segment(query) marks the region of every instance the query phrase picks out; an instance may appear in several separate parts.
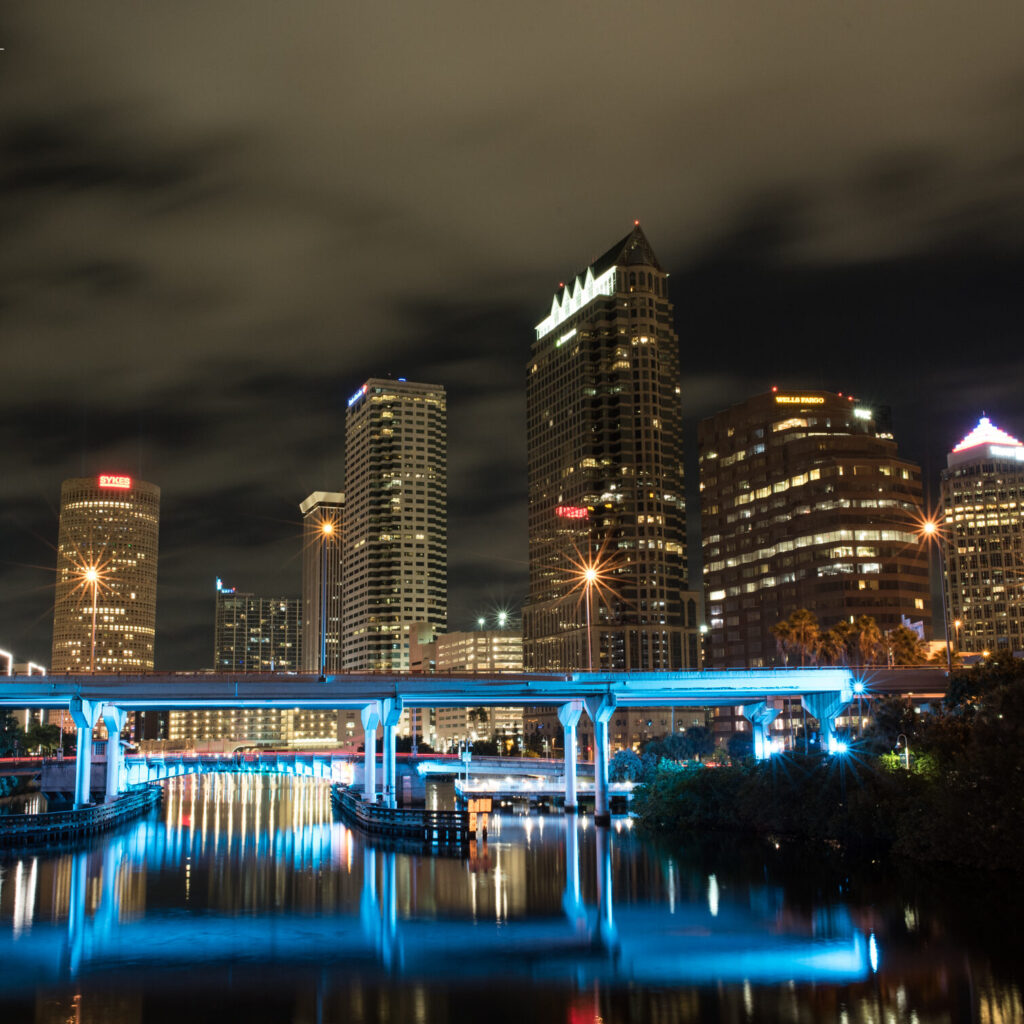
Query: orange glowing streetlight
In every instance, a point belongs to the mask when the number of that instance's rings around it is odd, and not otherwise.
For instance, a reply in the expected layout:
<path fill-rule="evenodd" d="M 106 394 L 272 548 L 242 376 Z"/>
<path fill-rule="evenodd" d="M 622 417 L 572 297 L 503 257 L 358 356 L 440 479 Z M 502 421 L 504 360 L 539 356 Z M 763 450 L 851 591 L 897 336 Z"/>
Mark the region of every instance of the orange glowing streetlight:
<path fill-rule="evenodd" d="M 84 593 L 91 592 L 91 635 L 90 674 L 95 674 L 95 664 L 98 594 L 101 587 L 107 587 L 107 580 L 109 573 L 106 568 L 108 563 L 96 561 L 90 555 L 88 559 L 84 558 L 81 564 L 76 566 L 75 573 L 77 580 L 75 590 L 80 590 Z"/>
<path fill-rule="evenodd" d="M 940 565 L 940 588 L 942 601 L 943 627 L 946 645 L 948 676 L 952 675 L 952 651 L 949 630 L 949 621 L 947 609 L 945 553 L 943 545 L 945 540 L 944 531 L 944 526 L 940 515 L 923 516 L 917 520 L 918 530 L 918 535 L 922 543 L 933 543 L 938 550 Z"/>
<path fill-rule="evenodd" d="M 321 521 L 319 530 L 321 550 L 321 599 L 320 660 L 320 681 L 326 681 L 326 653 L 327 593 L 327 552 L 328 544 L 335 532 L 335 526 L 333 520 L 325 519 Z"/>
<path fill-rule="evenodd" d="M 593 671 L 592 652 L 592 634 L 591 609 L 594 591 L 606 598 L 610 595 L 614 567 L 612 561 L 604 556 L 603 549 L 595 555 L 589 553 L 584 557 L 578 550 L 569 559 L 572 567 L 569 578 L 574 581 L 569 593 L 580 592 L 579 602 L 585 602 L 585 614 L 587 643 L 588 671 Z"/>

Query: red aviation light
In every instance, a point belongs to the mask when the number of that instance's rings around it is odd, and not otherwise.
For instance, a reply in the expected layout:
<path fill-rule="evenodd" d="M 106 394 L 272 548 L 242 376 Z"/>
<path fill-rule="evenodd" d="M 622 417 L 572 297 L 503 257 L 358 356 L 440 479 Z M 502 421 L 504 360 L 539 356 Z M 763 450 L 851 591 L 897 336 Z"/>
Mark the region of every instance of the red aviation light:
<path fill-rule="evenodd" d="M 104 474 L 99 476 L 98 486 L 102 489 L 118 489 L 127 490 L 131 489 L 132 483 L 131 478 L 127 476 L 113 475 L 108 475 Z"/>

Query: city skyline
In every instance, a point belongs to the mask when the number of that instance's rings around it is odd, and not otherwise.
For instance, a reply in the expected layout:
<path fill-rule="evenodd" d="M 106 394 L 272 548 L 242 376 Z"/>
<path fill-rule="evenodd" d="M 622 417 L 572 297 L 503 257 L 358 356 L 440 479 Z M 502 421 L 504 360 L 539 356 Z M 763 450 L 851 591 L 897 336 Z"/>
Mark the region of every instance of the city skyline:
<path fill-rule="evenodd" d="M 46 661 L 60 480 L 115 470 L 157 482 L 164 495 L 157 663 L 188 668 L 207 659 L 206 595 L 212 570 L 256 592 L 298 592 L 301 533 L 294 506 L 310 491 L 339 485 L 343 402 L 367 376 L 389 374 L 444 383 L 450 404 L 450 624 L 467 625 L 484 609 L 521 603 L 526 591 L 525 412 L 522 369 L 531 332 L 557 285 L 640 219 L 668 272 L 683 355 L 684 457 L 690 482 L 696 479 L 696 421 L 772 386 L 828 388 L 891 407 L 902 452 L 920 465 L 933 504 L 947 450 L 985 414 L 1020 437 L 1020 269 L 1019 22 L 998 2 L 980 11 L 911 3 L 861 19 L 808 6 L 778 11 L 638 11 L 627 21 L 610 9 L 587 20 L 556 12 L 508 11 L 499 61 L 487 26 L 444 6 L 427 25 L 367 11 L 352 25 L 310 15 L 281 34 L 272 15 L 236 22 L 204 9 L 185 20 L 103 4 L 51 18 L 41 3 L 3 14 L 0 114 L 5 141 L 7 251 L 0 266 L 4 347 L 10 354 L 0 489 L 0 620 L 18 657 Z M 601 85 L 589 106 L 575 100 L 596 56 L 618 53 L 615 26 L 644 52 L 652 83 L 639 92 Z M 645 158 L 628 176 L 606 153 L 609 126 L 620 120 Z"/>

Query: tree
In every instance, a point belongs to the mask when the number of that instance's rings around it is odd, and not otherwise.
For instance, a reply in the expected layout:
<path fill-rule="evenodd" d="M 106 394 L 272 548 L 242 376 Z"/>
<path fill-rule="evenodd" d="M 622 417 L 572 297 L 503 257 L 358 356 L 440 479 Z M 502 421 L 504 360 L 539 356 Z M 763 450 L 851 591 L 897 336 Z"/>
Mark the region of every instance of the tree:
<path fill-rule="evenodd" d="M 854 624 L 854 631 L 856 635 L 856 648 L 859 664 L 863 666 L 877 663 L 879 653 L 882 648 L 882 634 L 873 616 L 867 615 L 860 615 Z"/>
<path fill-rule="evenodd" d="M 687 760 L 691 755 L 691 748 L 684 734 L 666 734 L 659 738 L 648 741 L 642 748 L 643 755 L 649 755 L 656 759 L 664 758 L 672 761 Z"/>
<path fill-rule="evenodd" d="M 889 752 L 896 748 L 897 738 L 901 733 L 907 736 L 912 745 L 916 744 L 918 727 L 920 716 L 916 715 L 909 700 L 898 696 L 882 697 L 875 701 L 872 719 L 865 731 L 863 742 L 866 749 L 879 753 Z"/>
<path fill-rule="evenodd" d="M 9 712 L 0 712 L 0 756 L 9 757 L 16 753 L 25 751 L 24 733 L 14 715 Z"/>
<path fill-rule="evenodd" d="M 772 629 L 787 664 L 790 655 L 799 656 L 801 667 L 815 659 L 820 633 L 820 627 L 815 614 L 804 607 L 793 611 L 788 618 L 776 624 Z"/>
<path fill-rule="evenodd" d="M 734 732 L 729 738 L 726 745 L 729 755 L 734 761 L 739 761 L 752 756 L 753 752 L 753 738 L 751 734 L 746 732 Z"/>
<path fill-rule="evenodd" d="M 924 642 L 917 632 L 901 624 L 885 633 L 885 640 L 890 664 L 894 666 L 909 666 L 926 664 L 928 659 L 927 649 Z"/>
<path fill-rule="evenodd" d="M 705 726 L 695 725 L 690 727 L 685 731 L 684 738 L 687 748 L 687 758 L 695 758 L 699 760 L 703 757 L 711 755 L 715 748 L 714 734 Z"/>
<path fill-rule="evenodd" d="M 477 740 L 472 742 L 471 747 L 473 754 L 480 756 L 488 756 L 495 757 L 500 756 L 503 752 L 498 750 L 498 745 L 495 741 L 489 740 Z"/>
<path fill-rule="evenodd" d="M 638 755 L 629 749 L 618 750 L 609 763 L 609 780 L 615 782 L 640 781 L 644 774 L 644 763 Z"/>
<path fill-rule="evenodd" d="M 28 750 L 37 750 L 44 755 L 54 753 L 60 744 L 61 733 L 58 726 L 51 724 L 32 723 L 25 735 L 25 745 Z"/>
<path fill-rule="evenodd" d="M 412 736 L 396 736 L 395 741 L 395 745 L 396 753 L 411 753 L 413 742 Z M 420 739 L 417 744 L 418 752 L 424 754 L 434 752 L 432 747 L 429 743 L 425 742 Z"/>

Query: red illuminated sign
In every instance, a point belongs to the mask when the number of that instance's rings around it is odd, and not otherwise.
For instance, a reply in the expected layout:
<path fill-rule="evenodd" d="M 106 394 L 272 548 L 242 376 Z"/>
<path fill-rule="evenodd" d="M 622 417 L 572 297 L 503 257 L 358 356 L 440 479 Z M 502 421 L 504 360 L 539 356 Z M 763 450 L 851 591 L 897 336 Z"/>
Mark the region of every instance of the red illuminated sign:
<path fill-rule="evenodd" d="M 557 506 L 555 510 L 556 515 L 562 518 L 573 519 L 587 519 L 590 511 L 585 507 L 567 506 Z"/>
<path fill-rule="evenodd" d="M 105 475 L 100 475 L 99 480 L 99 487 L 104 488 L 127 489 L 131 489 L 131 478 L 127 476 Z"/>

